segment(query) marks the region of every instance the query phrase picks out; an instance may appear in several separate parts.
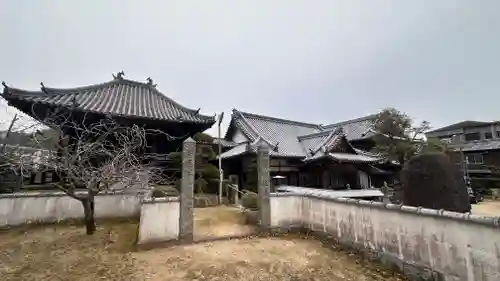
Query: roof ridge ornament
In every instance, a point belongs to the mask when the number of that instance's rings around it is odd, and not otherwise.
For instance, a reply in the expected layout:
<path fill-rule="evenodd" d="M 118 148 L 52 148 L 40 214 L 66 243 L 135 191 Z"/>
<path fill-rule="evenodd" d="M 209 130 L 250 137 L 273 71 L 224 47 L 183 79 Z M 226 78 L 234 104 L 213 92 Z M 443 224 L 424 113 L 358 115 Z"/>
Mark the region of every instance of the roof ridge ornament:
<path fill-rule="evenodd" d="M 146 80 L 148 85 L 152 86 L 152 87 L 156 88 L 157 84 L 155 84 L 153 83 L 153 79 L 150 77 L 149 76 Z"/>
<path fill-rule="evenodd" d="M 279 148 L 279 146 L 280 142 L 278 142 L 274 145 L 273 150 L 274 152 L 278 152 Z"/>
<path fill-rule="evenodd" d="M 123 70 L 119 72 L 115 75 L 116 74 L 112 74 L 113 78 L 113 79 L 118 80 L 116 79 L 120 80 L 124 78 L 122 77 L 126 75 L 125 74 Z"/>
<path fill-rule="evenodd" d="M 9 88 L 6 83 L 7 82 L 3 81 L 2 82 L 3 88 L 4 86 L 3 93 L 1 94 L 5 95 L 8 95 L 9 93 Z"/>
<path fill-rule="evenodd" d="M 41 87 L 41 91 L 45 93 L 48 93 L 46 88 L 43 82 L 40 82 Z"/>

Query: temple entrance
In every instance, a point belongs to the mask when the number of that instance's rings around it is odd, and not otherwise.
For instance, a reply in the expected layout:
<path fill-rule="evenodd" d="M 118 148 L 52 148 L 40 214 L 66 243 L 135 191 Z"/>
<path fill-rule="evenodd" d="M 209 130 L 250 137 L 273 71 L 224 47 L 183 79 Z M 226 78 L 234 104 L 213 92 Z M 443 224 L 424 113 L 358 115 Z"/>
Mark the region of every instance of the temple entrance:
<path fill-rule="evenodd" d="M 229 183 L 223 185 L 222 201 L 220 204 L 209 206 L 204 206 L 201 204 L 196 204 L 195 198 L 194 219 L 194 240 L 198 241 L 220 239 L 232 237 L 242 237 L 251 235 L 256 232 L 256 227 L 255 222 L 252 218 L 252 214 L 249 214 L 241 205 L 241 198 L 243 194 L 239 189 L 237 184 Z"/>
<path fill-rule="evenodd" d="M 236 237 L 242 237 L 251 235 L 256 233 L 257 226 L 248 221 L 246 212 L 240 207 L 232 205 L 218 205 L 220 206 L 201 208 L 194 208 L 194 240 L 197 241 L 212 240 Z"/>

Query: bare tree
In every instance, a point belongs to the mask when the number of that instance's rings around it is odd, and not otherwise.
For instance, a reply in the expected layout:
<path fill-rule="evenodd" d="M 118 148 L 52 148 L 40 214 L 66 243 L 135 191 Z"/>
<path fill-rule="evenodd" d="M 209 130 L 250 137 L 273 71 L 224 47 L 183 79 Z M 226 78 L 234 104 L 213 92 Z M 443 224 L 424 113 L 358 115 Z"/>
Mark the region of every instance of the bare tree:
<path fill-rule="evenodd" d="M 93 122 L 85 115 L 77 121 L 69 110 L 57 110 L 49 117 L 45 118 L 40 122 L 52 130 L 37 130 L 33 132 L 34 147 L 39 147 L 50 138 L 54 138 L 54 131 L 57 136 L 57 141 L 54 141 L 54 150 L 41 156 L 34 161 L 33 157 L 19 156 L 10 160 L 11 169 L 23 173 L 27 173 L 37 165 L 54 171 L 59 181 L 55 185 L 69 196 L 81 202 L 83 206 L 86 231 L 90 236 L 96 229 L 94 214 L 95 210 L 95 196 L 100 192 L 104 191 L 129 189 L 133 188 L 138 190 L 148 188 L 148 182 L 174 182 L 174 179 L 169 179 L 163 176 L 163 170 L 155 165 L 154 160 L 159 157 L 165 159 L 167 155 L 146 154 L 148 146 L 146 136 L 152 134 L 164 134 L 160 131 L 149 130 L 137 125 L 122 125 L 110 116 Z M 174 140 L 175 138 L 165 135 L 166 140 Z"/>

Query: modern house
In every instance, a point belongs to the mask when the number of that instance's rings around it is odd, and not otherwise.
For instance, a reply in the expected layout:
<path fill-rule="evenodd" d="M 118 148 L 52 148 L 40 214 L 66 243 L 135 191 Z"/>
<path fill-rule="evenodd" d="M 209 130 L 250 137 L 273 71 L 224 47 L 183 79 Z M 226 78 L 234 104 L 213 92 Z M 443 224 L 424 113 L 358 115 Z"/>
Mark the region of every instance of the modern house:
<path fill-rule="evenodd" d="M 373 187 L 379 187 L 392 174 L 393 164 L 388 163 L 385 158 L 378 154 L 369 152 L 375 145 L 373 140 L 374 132 L 370 129 L 377 115 L 372 115 L 343 122 L 326 125 L 315 124 L 289 120 L 244 112 L 233 109 L 229 127 L 224 138 L 225 151 L 220 155 L 225 176 L 235 179 L 243 189 L 256 189 L 256 154 L 258 145 L 264 145 L 268 147 L 270 152 L 270 173 L 279 185 L 283 185 L 320 188 L 325 189 L 367 189 Z"/>
<path fill-rule="evenodd" d="M 426 138 L 436 138 L 448 143 L 449 147 L 455 151 L 458 152 L 454 158 L 455 162 L 464 166 L 464 175 L 470 179 L 473 187 L 483 187 L 481 188 L 494 187 L 500 184 L 500 121 L 490 122 L 470 121 L 461 122 L 437 129 L 426 133 Z"/>

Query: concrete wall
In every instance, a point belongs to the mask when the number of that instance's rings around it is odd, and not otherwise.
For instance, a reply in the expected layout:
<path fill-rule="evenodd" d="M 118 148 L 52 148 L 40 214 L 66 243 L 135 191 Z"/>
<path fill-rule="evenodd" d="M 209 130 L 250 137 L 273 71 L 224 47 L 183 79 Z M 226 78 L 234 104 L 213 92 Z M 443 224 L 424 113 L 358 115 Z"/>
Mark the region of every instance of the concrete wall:
<path fill-rule="evenodd" d="M 10 226 L 38 222 L 55 222 L 67 219 L 83 218 L 83 208 L 81 202 L 66 195 L 62 192 L 29 192 L 25 193 L 6 194 L 0 195 L 0 227 Z M 139 216 L 140 210 L 140 201 L 143 194 L 136 192 L 131 193 L 121 192 L 115 192 L 113 193 L 105 193 L 96 195 L 95 210 L 95 215 L 97 218 L 112 217 L 124 217 Z"/>
<path fill-rule="evenodd" d="M 500 281 L 500 218 L 491 218 L 472 215 L 389 204 L 351 199 L 338 199 L 316 196 L 303 196 L 286 194 L 271 194 L 271 223 L 273 228 L 286 228 L 299 225 L 308 229 L 328 234 L 341 243 L 356 247 L 377 255 L 383 262 L 395 264 L 411 277 L 419 276 L 431 280 Z"/>
<path fill-rule="evenodd" d="M 164 198 L 154 198 L 156 199 L 149 198 L 142 200 L 141 209 L 140 223 L 138 237 L 138 244 L 144 244 L 160 242 L 179 239 L 179 230 L 180 206 L 179 197 L 168 197 Z"/>

